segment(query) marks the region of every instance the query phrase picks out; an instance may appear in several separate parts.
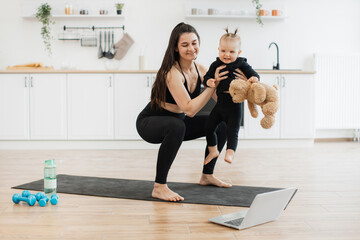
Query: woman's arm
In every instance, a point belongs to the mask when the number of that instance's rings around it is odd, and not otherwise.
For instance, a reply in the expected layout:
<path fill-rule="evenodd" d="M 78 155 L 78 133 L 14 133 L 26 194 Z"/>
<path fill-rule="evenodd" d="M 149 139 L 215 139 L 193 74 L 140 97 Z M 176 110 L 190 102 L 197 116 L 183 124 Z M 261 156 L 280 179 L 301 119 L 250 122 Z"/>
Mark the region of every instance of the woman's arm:
<path fill-rule="evenodd" d="M 206 88 L 200 95 L 193 99 L 191 99 L 182 81 L 183 77 L 180 72 L 173 67 L 167 75 L 167 86 L 175 101 L 178 106 L 187 116 L 192 117 L 205 106 L 214 93 L 216 88 Z M 228 72 L 223 72 L 219 74 L 220 69 L 218 68 L 216 71 L 215 76 L 217 76 L 217 79 L 220 80 L 227 78 L 227 76 L 223 76 Z M 199 70 L 202 81 L 205 74 L 203 67 L 199 67 Z"/>

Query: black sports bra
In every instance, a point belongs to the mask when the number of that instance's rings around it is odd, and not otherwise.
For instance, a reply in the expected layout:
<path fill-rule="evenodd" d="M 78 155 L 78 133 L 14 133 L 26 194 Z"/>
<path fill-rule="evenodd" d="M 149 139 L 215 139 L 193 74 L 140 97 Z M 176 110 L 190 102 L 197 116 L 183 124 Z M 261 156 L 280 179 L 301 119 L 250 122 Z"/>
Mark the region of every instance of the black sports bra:
<path fill-rule="evenodd" d="M 196 97 L 200 94 L 201 86 L 201 80 L 199 72 L 197 67 L 195 63 L 194 64 L 198 75 L 197 84 L 195 90 L 191 94 L 188 88 L 186 79 L 182 69 L 180 63 L 179 64 L 181 71 L 181 72 L 184 77 L 184 84 L 185 88 L 189 94 L 191 99 L 192 99 Z M 166 97 L 165 101 L 168 103 L 176 104 L 176 103 L 167 86 L 166 88 Z"/>

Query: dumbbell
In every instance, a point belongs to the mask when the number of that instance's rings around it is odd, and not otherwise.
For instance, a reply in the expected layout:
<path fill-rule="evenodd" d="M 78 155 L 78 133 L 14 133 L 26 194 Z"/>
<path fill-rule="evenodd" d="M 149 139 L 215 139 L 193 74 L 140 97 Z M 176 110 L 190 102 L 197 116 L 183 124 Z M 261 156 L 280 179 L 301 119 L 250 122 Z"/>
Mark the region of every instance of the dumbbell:
<path fill-rule="evenodd" d="M 46 205 L 49 200 L 49 199 L 46 195 L 42 195 L 44 196 L 40 199 L 39 200 L 38 202 L 41 207 L 47 206 Z"/>
<path fill-rule="evenodd" d="M 22 193 L 22 197 L 27 197 L 31 195 L 35 196 L 37 201 L 38 201 L 45 196 L 45 194 L 41 192 L 38 192 L 38 193 L 34 195 L 35 194 L 31 194 L 29 190 L 24 190 Z"/>
<path fill-rule="evenodd" d="M 58 202 L 58 198 L 59 198 L 57 194 L 52 194 L 50 201 L 52 205 L 56 205 Z"/>
<path fill-rule="evenodd" d="M 36 197 L 33 195 L 31 195 L 27 197 L 23 197 L 19 194 L 17 193 L 13 195 L 12 199 L 15 204 L 17 204 L 21 201 L 24 201 L 28 203 L 28 205 L 33 206 L 36 202 Z"/>

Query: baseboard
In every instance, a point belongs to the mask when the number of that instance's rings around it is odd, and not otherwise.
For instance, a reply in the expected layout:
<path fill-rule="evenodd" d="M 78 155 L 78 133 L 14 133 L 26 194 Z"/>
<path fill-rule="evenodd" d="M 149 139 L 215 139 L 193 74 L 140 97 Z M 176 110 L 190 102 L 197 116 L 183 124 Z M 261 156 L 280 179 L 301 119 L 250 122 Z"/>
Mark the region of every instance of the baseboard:
<path fill-rule="evenodd" d="M 37 141 L 17 141 L 0 141 L 0 150 L 26 150 L 30 149 L 35 150 L 56 149 L 102 149 L 107 150 L 114 149 L 159 149 L 159 144 L 150 144 L 142 140 L 113 141 Z M 239 140 L 238 147 L 239 149 L 244 148 L 284 148 L 309 147 L 313 146 L 314 139 L 279 140 L 275 139 L 269 140 L 257 140 Z M 195 140 L 183 142 L 181 149 L 203 149 L 206 145 L 206 141 L 204 138 Z"/>

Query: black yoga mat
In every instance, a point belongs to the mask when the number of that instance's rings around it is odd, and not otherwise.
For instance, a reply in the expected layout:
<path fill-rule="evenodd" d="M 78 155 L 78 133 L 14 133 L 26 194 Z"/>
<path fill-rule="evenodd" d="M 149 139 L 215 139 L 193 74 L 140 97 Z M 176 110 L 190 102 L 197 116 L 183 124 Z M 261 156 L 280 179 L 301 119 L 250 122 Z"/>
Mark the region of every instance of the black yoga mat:
<path fill-rule="evenodd" d="M 141 200 L 154 201 L 163 201 L 151 197 L 154 181 L 107 178 L 67 175 L 59 174 L 57 177 L 57 193 L 63 193 L 94 196 L 120 198 Z M 248 186 L 233 186 L 230 188 L 221 188 L 213 186 L 202 186 L 197 183 L 168 182 L 169 188 L 183 196 L 186 199 L 180 203 L 190 203 L 216 205 L 230 206 L 249 207 L 254 198 L 257 194 L 282 189 L 280 188 L 254 187 Z M 42 179 L 13 187 L 13 188 L 39 191 L 43 191 L 43 179 Z"/>

